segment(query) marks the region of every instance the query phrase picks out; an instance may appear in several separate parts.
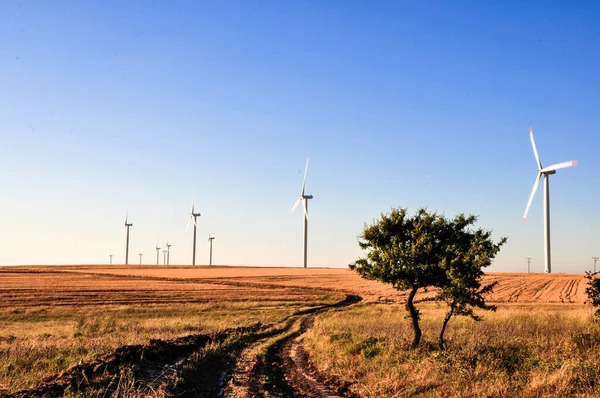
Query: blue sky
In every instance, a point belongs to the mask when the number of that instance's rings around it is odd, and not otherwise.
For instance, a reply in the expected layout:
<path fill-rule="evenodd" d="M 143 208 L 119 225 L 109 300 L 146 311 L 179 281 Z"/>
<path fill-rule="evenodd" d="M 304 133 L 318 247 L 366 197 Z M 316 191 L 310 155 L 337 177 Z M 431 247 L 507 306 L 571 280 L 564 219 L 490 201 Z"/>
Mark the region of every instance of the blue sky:
<path fill-rule="evenodd" d="M 124 260 L 123 222 L 127 211 L 132 223 L 130 261 L 155 262 L 155 244 L 172 243 L 171 263 L 191 264 L 191 231 L 185 228 L 194 190 L 199 217 L 198 263 L 208 263 L 207 234 L 214 234 L 214 263 L 221 264 L 299 266 L 302 261 L 302 214 L 289 212 L 299 193 L 306 156 L 311 156 L 306 192 L 316 197 L 310 202 L 309 265 L 343 267 L 361 255 L 356 240 L 365 222 L 396 206 L 434 208 L 451 216 L 461 211 L 480 215 L 480 225 L 510 239 L 490 269 L 496 271 L 524 271 L 528 255 L 535 271 L 543 271 L 542 194 L 538 191 L 525 225 L 520 222 L 537 170 L 527 132 L 532 125 L 543 165 L 578 159 L 578 167 L 562 170 L 550 179 L 554 272 L 580 272 L 591 267 L 591 256 L 599 255 L 598 158 L 600 119 L 600 3 L 526 2 L 211 1 L 104 1 L 6 1 L 0 5 L 0 264 L 90 264 L 107 262 L 111 249 L 116 263 Z"/>

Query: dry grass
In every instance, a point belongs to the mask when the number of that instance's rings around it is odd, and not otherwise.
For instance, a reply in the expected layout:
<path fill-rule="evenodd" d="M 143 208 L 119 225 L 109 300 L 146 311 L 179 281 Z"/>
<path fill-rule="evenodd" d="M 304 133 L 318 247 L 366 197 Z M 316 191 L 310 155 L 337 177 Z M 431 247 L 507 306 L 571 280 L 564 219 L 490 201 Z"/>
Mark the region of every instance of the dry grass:
<path fill-rule="evenodd" d="M 338 301 L 343 296 L 313 289 L 235 284 L 216 281 L 208 283 L 189 280 L 169 280 L 124 276 L 95 275 L 59 272 L 55 269 L 31 270 L 5 268 L 0 271 L 0 365 L 0 390 L 11 391 L 31 387 L 48 375 L 59 372 L 80 361 L 87 362 L 124 345 L 149 343 L 150 339 L 168 339 L 195 333 L 207 333 L 228 328 L 249 325 L 257 322 L 268 323 L 277 322 L 294 312 L 305 307 Z"/>
<path fill-rule="evenodd" d="M 484 321 L 477 323 L 469 319 L 459 318 L 451 320 L 447 334 L 449 348 L 446 352 L 438 351 L 435 343 L 442 321 L 444 309 L 433 304 L 424 306 L 423 315 L 424 342 L 420 349 L 409 349 L 412 332 L 403 307 L 396 304 L 364 304 L 343 312 L 331 313 L 317 319 L 314 328 L 308 332 L 307 345 L 314 361 L 321 370 L 353 384 L 352 391 L 366 397 L 421 396 L 497 396 L 528 397 L 551 396 L 599 396 L 600 384 L 596 371 L 600 366 L 597 350 L 600 346 L 600 326 L 592 321 L 590 309 L 581 305 L 502 305 L 496 313 L 486 313 Z"/>
<path fill-rule="evenodd" d="M 315 330 L 311 331 L 312 347 L 320 366 L 350 381 L 359 381 L 360 393 L 368 396 L 419 395 L 469 395 L 471 390 L 480 395 L 551 395 L 553 389 L 567 394 L 597 390 L 588 373 L 589 366 L 597 366 L 585 339 L 595 339 L 600 333 L 588 319 L 589 311 L 583 307 L 585 283 L 582 275 L 542 274 L 487 274 L 486 282 L 498 281 L 499 285 L 487 301 L 508 304 L 479 324 L 463 319 L 452 319 L 448 333 L 450 347 L 448 355 L 432 349 L 416 352 L 407 349 L 410 333 L 401 303 L 406 295 L 380 283 L 364 280 L 348 269 L 261 268 L 257 267 L 79 267 L 0 267 L 0 388 L 10 391 L 31 386 L 45 376 L 60 371 L 77 362 L 91 360 L 122 345 L 146 343 L 153 338 L 167 339 L 193 333 L 201 333 L 260 322 L 276 322 L 302 307 L 338 301 L 344 293 L 358 294 L 370 302 L 391 303 L 387 305 L 363 305 L 349 312 L 342 311 L 317 321 Z M 429 305 L 423 313 L 425 334 L 430 338 L 436 335 L 443 311 Z M 516 366 L 504 358 L 517 358 Z M 584 339 L 578 347 L 577 338 Z"/>

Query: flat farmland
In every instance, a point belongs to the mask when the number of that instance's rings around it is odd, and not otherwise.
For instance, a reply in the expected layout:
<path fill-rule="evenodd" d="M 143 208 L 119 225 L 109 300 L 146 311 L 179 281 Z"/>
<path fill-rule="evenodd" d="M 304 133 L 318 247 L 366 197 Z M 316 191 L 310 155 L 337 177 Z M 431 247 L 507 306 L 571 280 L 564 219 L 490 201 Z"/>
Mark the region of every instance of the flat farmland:
<path fill-rule="evenodd" d="M 64 267 L 65 271 L 76 273 L 89 274 L 131 276 L 146 278 L 205 281 L 220 281 L 231 284 L 238 283 L 243 286 L 268 286 L 309 288 L 324 289 L 358 295 L 369 301 L 391 301 L 404 300 L 406 293 L 397 291 L 388 285 L 362 279 L 353 271 L 344 269 L 309 268 L 233 267 L 107 267 L 99 266 L 95 267 Z M 499 282 L 497 286 L 487 299 L 491 302 L 500 303 L 584 303 L 586 281 L 583 274 L 499 273 L 487 273 L 483 283 Z"/>
<path fill-rule="evenodd" d="M 484 282 L 499 282 L 487 300 L 500 306 L 496 313 L 483 313 L 484 322 L 476 323 L 462 317 L 451 321 L 448 332 L 449 352 L 457 358 L 451 360 L 431 348 L 445 308 L 434 303 L 421 303 L 426 343 L 419 361 L 407 346 L 411 331 L 402 306 L 406 294 L 378 282 L 364 280 L 349 269 L 263 267 L 117 266 L 89 266 L 1 267 L 0 277 L 0 397 L 59 396 L 76 391 L 79 396 L 243 396 L 461 396 L 473 391 L 486 396 L 551 396 L 556 390 L 567 395 L 594 396 L 598 391 L 587 369 L 598 365 L 592 351 L 600 346 L 600 331 L 585 303 L 586 279 L 578 274 L 548 274 L 488 273 Z M 405 372 L 414 368 L 423 372 L 409 377 Z M 363 355 L 366 343 L 375 354 Z"/>

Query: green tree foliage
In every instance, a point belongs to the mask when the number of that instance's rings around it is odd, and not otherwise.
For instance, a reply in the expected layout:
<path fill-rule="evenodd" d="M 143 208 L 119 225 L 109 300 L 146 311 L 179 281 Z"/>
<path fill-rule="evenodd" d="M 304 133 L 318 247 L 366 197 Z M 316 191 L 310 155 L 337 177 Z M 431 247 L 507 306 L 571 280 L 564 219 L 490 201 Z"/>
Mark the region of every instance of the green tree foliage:
<path fill-rule="evenodd" d="M 478 319 L 472 308 L 494 309 L 486 304 L 483 295 L 492 289 L 493 285 L 481 286 L 482 268 L 490 265 L 491 261 L 507 239 L 503 237 L 499 243 L 492 242 L 490 231 L 471 228 L 478 218 L 461 214 L 451 220 L 421 207 L 413 216 L 408 215 L 406 208 L 399 208 L 383 215 L 371 225 L 366 226 L 359 238 L 359 246 L 367 252 L 365 257 L 356 261 L 355 270 L 364 278 L 391 284 L 396 289 L 410 291 L 405 304 L 411 318 L 414 334 L 412 346 L 418 347 L 422 334 L 419 324 L 420 317 L 419 310 L 415 307 L 414 297 L 419 289 L 432 287 L 440 289 L 435 299 L 445 301 L 450 308 L 446 316 L 440 336 L 440 345 L 443 350 L 443 336 L 447 323 L 453 315 L 466 315 Z"/>
<path fill-rule="evenodd" d="M 588 279 L 588 285 L 586 288 L 585 292 L 588 298 L 586 302 L 592 305 L 596 310 L 594 314 L 597 318 L 600 318 L 600 301 L 600 279 L 595 277 L 599 273 L 594 273 L 590 271 L 586 271 L 586 275 L 585 278 Z"/>

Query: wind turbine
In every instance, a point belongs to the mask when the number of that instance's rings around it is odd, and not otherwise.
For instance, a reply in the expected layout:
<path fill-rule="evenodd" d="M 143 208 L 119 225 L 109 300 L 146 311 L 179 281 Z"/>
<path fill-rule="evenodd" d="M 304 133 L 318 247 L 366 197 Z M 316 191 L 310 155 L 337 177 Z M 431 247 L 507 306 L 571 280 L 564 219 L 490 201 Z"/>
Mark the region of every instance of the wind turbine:
<path fill-rule="evenodd" d="M 210 250 L 209 251 L 209 265 L 212 265 L 212 249 L 213 241 L 215 238 L 215 237 L 210 235 L 210 232 L 208 238 Z"/>
<path fill-rule="evenodd" d="M 140 259 L 140 265 L 142 265 L 142 259 L 143 253 L 139 253 Z"/>
<path fill-rule="evenodd" d="M 534 154 L 538 167 L 538 173 L 534 182 L 533 187 L 523 217 L 523 224 L 525 221 L 529 210 L 539 184 L 541 178 L 544 177 L 544 197 L 543 202 L 544 222 L 545 268 L 545 273 L 551 273 L 551 254 L 550 231 L 550 209 L 549 186 L 549 176 L 556 173 L 556 170 L 577 165 L 577 161 L 575 160 L 556 164 L 543 168 L 539 158 L 534 139 L 532 127 L 530 127 L 529 132 Z"/>
<path fill-rule="evenodd" d="M 194 198 L 192 205 L 192 207 L 189 220 L 186 229 L 186 231 L 189 226 L 190 222 L 194 221 L 193 222 L 194 226 L 193 243 L 193 252 L 192 265 L 195 265 L 196 253 L 196 241 L 197 223 L 196 218 L 202 214 L 198 213 L 195 213 L 194 208 L 195 204 L 195 200 Z"/>
<path fill-rule="evenodd" d="M 307 245 L 308 223 L 308 201 L 314 197 L 311 195 L 305 195 L 305 187 L 309 158 L 307 158 L 303 182 L 300 196 L 294 205 L 291 210 L 293 212 L 300 202 L 302 202 L 304 210 L 304 221 L 303 225 L 304 245 L 304 268 L 307 268 Z"/>
<path fill-rule="evenodd" d="M 159 260 L 160 246 L 159 248 L 157 244 L 156 248 L 157 254 L 157 265 L 159 265 Z"/>
<path fill-rule="evenodd" d="M 166 256 L 167 250 L 163 250 L 163 265 L 166 265 Z"/>
<path fill-rule="evenodd" d="M 112 261 L 113 255 L 110 251 L 109 253 L 109 256 L 110 260 L 109 264 L 112 265 Z"/>
<path fill-rule="evenodd" d="M 167 242 L 166 244 L 167 248 L 167 262 L 166 262 L 168 266 L 170 263 L 170 248 L 172 245 Z"/>
<path fill-rule="evenodd" d="M 132 223 L 128 223 L 128 214 L 126 214 L 125 224 L 126 236 L 126 250 L 125 265 L 129 264 L 128 263 L 128 259 L 129 243 L 129 228 L 133 225 Z"/>

